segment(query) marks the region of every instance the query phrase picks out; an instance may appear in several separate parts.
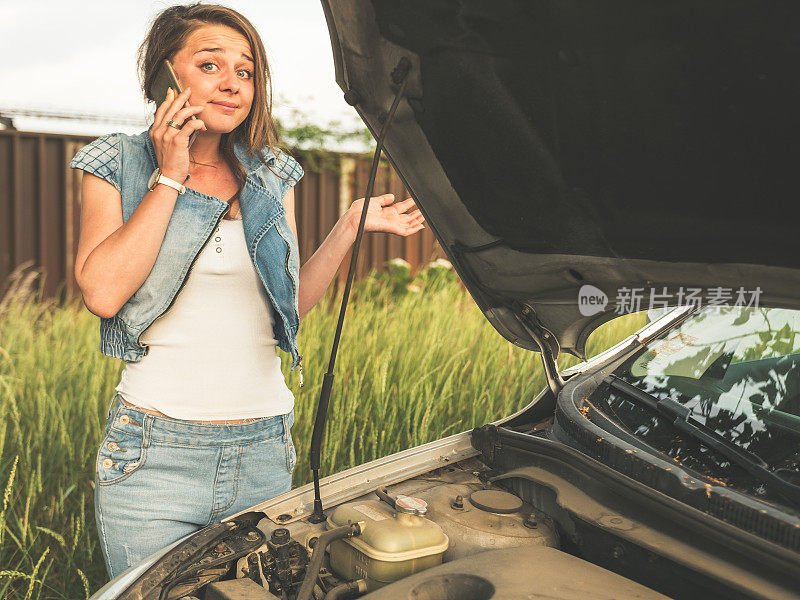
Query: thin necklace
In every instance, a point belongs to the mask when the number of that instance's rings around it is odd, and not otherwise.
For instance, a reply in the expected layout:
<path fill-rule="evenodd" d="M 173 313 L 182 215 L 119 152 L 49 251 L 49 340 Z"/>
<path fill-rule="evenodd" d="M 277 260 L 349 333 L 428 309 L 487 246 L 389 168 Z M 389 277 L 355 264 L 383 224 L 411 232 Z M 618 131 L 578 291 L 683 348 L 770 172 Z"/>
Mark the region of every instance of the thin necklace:
<path fill-rule="evenodd" d="M 195 165 L 208 166 L 214 168 L 218 168 L 219 164 L 222 164 L 222 160 L 216 165 L 202 163 L 198 162 L 193 159 L 189 160 Z M 239 193 L 237 192 L 232 198 L 226 201 L 233 208 L 233 204 L 238 198 Z M 233 220 L 234 217 L 231 216 L 230 220 Z M 230 212 L 229 215 L 230 217 Z"/>
<path fill-rule="evenodd" d="M 201 163 L 191 159 L 192 164 L 197 165 L 204 166 L 208 166 L 216 169 L 223 162 L 221 161 L 217 164 L 211 164 Z"/>

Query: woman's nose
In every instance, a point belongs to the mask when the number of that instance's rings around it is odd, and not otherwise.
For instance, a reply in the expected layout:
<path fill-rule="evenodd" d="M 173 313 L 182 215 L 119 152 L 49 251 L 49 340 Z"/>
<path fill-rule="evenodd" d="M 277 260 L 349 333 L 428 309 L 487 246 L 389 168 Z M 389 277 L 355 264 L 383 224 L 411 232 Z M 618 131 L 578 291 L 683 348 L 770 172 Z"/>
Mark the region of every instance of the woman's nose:
<path fill-rule="evenodd" d="M 237 77 L 236 71 L 234 68 L 233 70 L 229 69 L 224 76 L 220 84 L 221 88 L 233 92 L 238 92 L 240 84 L 240 82 Z"/>

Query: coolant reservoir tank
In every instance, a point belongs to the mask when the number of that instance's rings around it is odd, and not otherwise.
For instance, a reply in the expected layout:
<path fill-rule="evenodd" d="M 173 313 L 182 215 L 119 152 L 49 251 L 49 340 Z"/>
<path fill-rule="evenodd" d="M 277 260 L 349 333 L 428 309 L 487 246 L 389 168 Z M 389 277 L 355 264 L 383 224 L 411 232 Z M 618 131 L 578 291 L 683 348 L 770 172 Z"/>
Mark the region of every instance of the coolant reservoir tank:
<path fill-rule="evenodd" d="M 365 579 L 369 591 L 441 563 L 443 554 L 448 548 L 449 540 L 437 524 L 423 516 L 427 506 L 424 501 L 406 496 L 397 498 L 396 510 L 378 500 L 366 500 L 343 504 L 335 509 L 326 524 L 329 529 L 355 522 L 363 522 L 362 534 L 349 539 L 335 541 L 329 546 L 331 567 L 339 576 L 348 579 Z"/>

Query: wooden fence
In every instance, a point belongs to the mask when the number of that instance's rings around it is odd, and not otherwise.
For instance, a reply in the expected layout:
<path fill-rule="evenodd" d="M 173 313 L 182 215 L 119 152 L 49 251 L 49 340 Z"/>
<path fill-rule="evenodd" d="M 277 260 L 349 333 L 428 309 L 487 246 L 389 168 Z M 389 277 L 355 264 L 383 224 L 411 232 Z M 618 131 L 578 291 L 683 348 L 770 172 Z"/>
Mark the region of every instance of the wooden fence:
<path fill-rule="evenodd" d="M 9 276 L 17 267 L 27 264 L 42 273 L 42 289 L 44 297 L 63 300 L 80 294 L 73 272 L 80 227 L 80 199 L 82 171 L 70 169 L 68 163 L 78 150 L 95 137 L 0 130 L 0 299 L 9 285 Z M 352 201 L 364 196 L 372 156 L 335 153 L 311 153 L 297 152 L 296 156 L 305 170 L 305 175 L 295 188 L 296 208 L 301 264 L 314 253 L 339 217 Z M 410 263 L 413 271 L 435 258 L 444 256 L 430 230 L 427 228 L 407 238 L 389 234 L 368 233 L 362 238 L 357 275 L 361 276 L 373 268 L 381 270 L 389 259 L 401 257 Z M 375 183 L 374 196 L 392 192 L 398 201 L 409 196 L 400 179 L 386 161 L 382 161 Z M 336 281 L 343 282 L 349 265 L 349 252 L 340 266 Z"/>

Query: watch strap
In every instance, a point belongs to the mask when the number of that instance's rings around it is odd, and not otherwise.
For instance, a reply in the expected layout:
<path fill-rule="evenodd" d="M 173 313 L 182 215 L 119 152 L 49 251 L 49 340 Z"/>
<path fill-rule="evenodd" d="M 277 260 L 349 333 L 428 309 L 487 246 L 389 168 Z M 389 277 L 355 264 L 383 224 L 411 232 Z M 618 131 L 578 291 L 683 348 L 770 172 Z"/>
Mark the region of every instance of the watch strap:
<path fill-rule="evenodd" d="M 182 195 L 185 191 L 185 186 L 178 182 L 172 179 L 167 177 L 161 171 L 158 167 L 158 174 L 150 190 L 154 189 L 159 183 L 164 184 L 176 190 Z"/>

